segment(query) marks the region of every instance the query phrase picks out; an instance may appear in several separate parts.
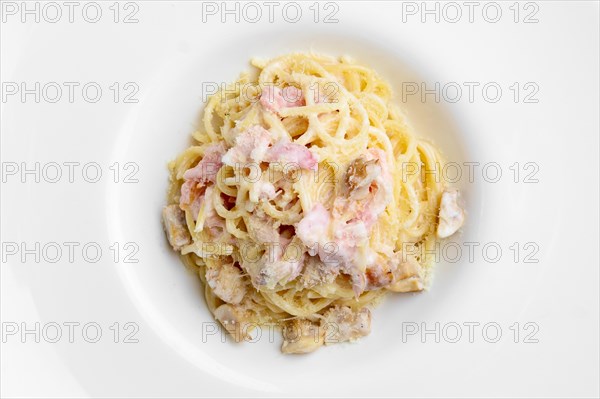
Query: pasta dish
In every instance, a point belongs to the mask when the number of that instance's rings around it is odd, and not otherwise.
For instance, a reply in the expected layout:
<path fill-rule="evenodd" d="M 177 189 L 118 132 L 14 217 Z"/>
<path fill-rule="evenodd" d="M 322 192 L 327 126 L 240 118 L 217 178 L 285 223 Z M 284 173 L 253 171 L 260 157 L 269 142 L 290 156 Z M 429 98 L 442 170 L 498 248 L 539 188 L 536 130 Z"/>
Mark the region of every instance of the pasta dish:
<path fill-rule="evenodd" d="M 459 203 L 459 193 L 440 178 L 440 174 L 426 173 L 444 164 L 439 152 L 431 143 L 414 134 L 401 110 L 392 103 L 392 88 L 373 71 L 348 58 L 296 53 L 268 60 L 252 59 L 253 70 L 208 98 L 199 130 L 193 133 L 193 144 L 170 163 L 171 181 L 167 204 L 163 210 L 163 222 L 171 246 L 180 253 L 184 263 L 198 272 L 209 310 L 237 342 L 247 340 L 255 327 L 271 323 L 282 328 L 284 353 L 308 353 L 326 344 L 355 340 L 370 333 L 371 310 L 387 293 L 422 291 L 431 280 L 435 243 L 457 232 L 466 217 Z"/>

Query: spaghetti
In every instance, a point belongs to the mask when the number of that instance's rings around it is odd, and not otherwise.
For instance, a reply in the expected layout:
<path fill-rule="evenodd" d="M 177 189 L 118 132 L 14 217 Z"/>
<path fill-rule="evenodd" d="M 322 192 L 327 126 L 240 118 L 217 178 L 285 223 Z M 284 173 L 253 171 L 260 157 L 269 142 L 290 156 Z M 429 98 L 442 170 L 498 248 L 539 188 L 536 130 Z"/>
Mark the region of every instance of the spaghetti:
<path fill-rule="evenodd" d="M 309 54 L 289 54 L 267 61 L 253 60 L 254 72 L 242 74 L 238 81 L 213 94 L 205 107 L 201 128 L 193 134 L 194 143 L 169 164 L 172 182 L 163 216 L 170 244 L 180 253 L 185 264 L 199 272 L 209 309 L 238 342 L 247 339 L 253 327 L 270 323 L 283 327 L 285 353 L 306 353 L 326 344 L 356 339 L 370 333 L 370 308 L 388 292 L 421 291 L 430 280 L 435 242 L 456 232 L 463 222 L 464 213 L 457 203 L 458 192 L 449 188 L 436 174 L 426 173 L 443 163 L 436 147 L 412 133 L 404 116 L 391 101 L 392 90 L 375 72 L 348 59 Z"/>

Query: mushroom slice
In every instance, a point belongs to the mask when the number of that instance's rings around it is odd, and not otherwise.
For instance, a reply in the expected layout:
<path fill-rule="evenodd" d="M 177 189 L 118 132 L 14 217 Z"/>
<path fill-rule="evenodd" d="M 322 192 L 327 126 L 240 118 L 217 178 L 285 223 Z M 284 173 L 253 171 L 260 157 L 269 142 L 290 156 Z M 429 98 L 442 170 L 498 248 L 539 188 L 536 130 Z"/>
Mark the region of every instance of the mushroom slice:
<path fill-rule="evenodd" d="M 285 325 L 283 331 L 284 340 L 281 349 L 282 352 L 288 354 L 298 354 L 309 353 L 314 351 L 324 344 L 324 332 L 319 326 L 306 319 L 295 319 Z"/>

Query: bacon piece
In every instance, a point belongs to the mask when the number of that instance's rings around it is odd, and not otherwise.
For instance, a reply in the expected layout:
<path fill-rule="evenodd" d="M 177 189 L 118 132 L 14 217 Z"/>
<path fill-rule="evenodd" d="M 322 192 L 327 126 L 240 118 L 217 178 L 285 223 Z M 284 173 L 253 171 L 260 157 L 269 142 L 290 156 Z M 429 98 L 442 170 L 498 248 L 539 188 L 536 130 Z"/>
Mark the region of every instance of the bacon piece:
<path fill-rule="evenodd" d="M 222 165 L 221 159 L 225 152 L 225 142 L 220 142 L 211 145 L 206 148 L 204 155 L 200 162 L 196 166 L 185 171 L 183 176 L 186 181 L 190 180 L 202 183 L 210 182 L 214 183 L 218 172 Z"/>
<path fill-rule="evenodd" d="M 235 146 L 229 149 L 226 154 L 222 157 L 222 162 L 227 165 L 232 166 L 236 166 L 236 164 L 245 164 L 251 162 L 259 163 L 262 162 L 271 142 L 271 133 L 259 125 L 254 125 L 238 135 L 235 140 Z"/>
<path fill-rule="evenodd" d="M 180 207 L 183 209 L 189 208 L 196 219 L 201 201 L 202 187 L 207 183 L 215 183 L 217 174 L 222 165 L 221 159 L 225 152 L 225 143 L 221 142 L 209 145 L 206 149 L 203 157 L 197 165 L 185 171 L 183 176 L 184 182 L 181 187 L 180 194 Z"/>
<path fill-rule="evenodd" d="M 305 100 L 303 96 L 302 90 L 299 89 L 293 86 L 288 86 L 282 89 L 272 85 L 267 85 L 262 89 L 260 100 L 260 104 L 268 111 L 278 114 L 281 109 L 285 108 L 296 107 L 305 105 Z"/>
<path fill-rule="evenodd" d="M 305 146 L 281 140 L 267 150 L 265 160 L 269 162 L 280 162 L 286 164 L 290 164 L 297 165 L 299 168 L 311 170 L 316 170 L 318 165 L 318 161 L 315 155 Z"/>
<path fill-rule="evenodd" d="M 331 218 L 329 212 L 322 204 L 318 203 L 313 206 L 313 208 L 305 213 L 302 219 L 298 224 L 296 230 L 296 234 L 307 247 L 312 248 L 317 244 L 319 247 L 328 241 L 329 234 L 328 232 Z M 312 256 L 316 254 L 313 250 L 312 254 L 309 250 Z"/>

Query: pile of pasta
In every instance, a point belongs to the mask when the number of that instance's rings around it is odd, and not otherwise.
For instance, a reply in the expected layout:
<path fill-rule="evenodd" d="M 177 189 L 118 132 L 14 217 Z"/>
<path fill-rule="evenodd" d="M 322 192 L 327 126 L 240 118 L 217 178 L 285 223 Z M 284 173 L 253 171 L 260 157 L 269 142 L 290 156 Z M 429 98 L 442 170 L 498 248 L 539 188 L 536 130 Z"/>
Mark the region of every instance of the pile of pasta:
<path fill-rule="evenodd" d="M 253 70 L 210 97 L 205 107 L 201 126 L 193 135 L 193 144 L 170 163 L 171 179 L 168 202 L 163 215 L 171 244 L 180 253 L 185 264 L 199 273 L 209 309 L 237 341 L 248 339 L 254 327 L 270 323 L 284 328 L 284 353 L 305 353 L 329 343 L 355 339 L 368 333 L 370 326 L 370 310 L 386 293 L 418 291 L 426 287 L 431 276 L 433 247 L 439 238 L 440 204 L 447 185 L 437 174 L 425 172 L 444 164 L 435 146 L 413 133 L 400 109 L 392 103 L 391 87 L 372 70 L 347 58 L 297 53 L 266 60 L 252 59 Z M 338 229 L 332 222 L 355 209 L 358 216 L 347 216 Z M 354 222 L 357 228 L 343 237 L 338 233 Z M 319 238 L 308 244 L 308 236 L 320 234 Z M 332 225 L 321 224 L 330 217 Z M 357 234 L 364 238 L 351 240 Z"/>

